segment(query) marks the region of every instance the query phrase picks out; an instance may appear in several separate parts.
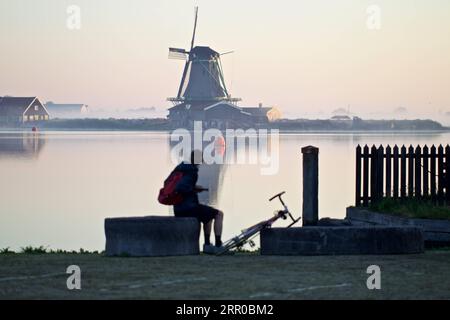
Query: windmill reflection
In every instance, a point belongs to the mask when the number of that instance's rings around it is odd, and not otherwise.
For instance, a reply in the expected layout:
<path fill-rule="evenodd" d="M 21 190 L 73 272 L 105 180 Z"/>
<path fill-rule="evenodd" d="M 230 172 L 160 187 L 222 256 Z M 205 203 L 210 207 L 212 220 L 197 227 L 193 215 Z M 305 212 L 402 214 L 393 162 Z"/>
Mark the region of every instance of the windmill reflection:
<path fill-rule="evenodd" d="M 203 192 L 198 194 L 199 200 L 201 203 L 213 206 L 217 204 L 223 180 L 224 175 L 226 170 L 226 164 L 219 164 L 217 163 L 209 164 L 204 163 L 199 166 L 199 178 L 197 184 L 209 189 L 209 192 Z M 223 156 L 225 155 L 225 144 L 217 144 L 213 151 Z M 179 142 L 169 140 L 169 142 L 171 149 Z M 203 141 L 203 145 L 200 149 L 205 150 L 206 146 L 212 142 Z M 184 155 L 178 155 L 178 162 L 183 161 Z M 194 150 L 192 145 L 192 150 Z"/>
<path fill-rule="evenodd" d="M 214 206 L 218 204 L 218 196 L 223 183 L 223 178 L 225 174 L 226 170 L 226 164 L 218 164 L 214 163 L 212 164 L 204 164 L 200 165 L 199 170 L 199 177 L 198 184 L 206 188 L 208 188 L 209 192 L 204 192 L 199 194 L 199 202 Z M 225 145 L 216 144 L 214 152 L 218 153 L 222 156 L 225 156 Z"/>
<path fill-rule="evenodd" d="M 26 132 L 28 133 L 4 133 L 0 134 L 0 157 L 26 158 L 33 159 L 37 159 L 45 144 L 45 136 L 39 134 L 34 132 L 32 133 Z"/>

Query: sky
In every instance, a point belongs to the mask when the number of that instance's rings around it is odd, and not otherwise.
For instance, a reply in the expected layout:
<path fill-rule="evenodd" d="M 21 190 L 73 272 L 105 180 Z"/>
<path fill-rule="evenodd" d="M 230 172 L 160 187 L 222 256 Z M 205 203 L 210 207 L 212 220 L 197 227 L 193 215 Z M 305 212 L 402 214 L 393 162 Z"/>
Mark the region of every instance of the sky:
<path fill-rule="evenodd" d="M 183 61 L 168 59 L 168 47 L 188 48 L 192 34 L 195 5 L 200 7 L 196 44 L 209 46 L 219 52 L 235 51 L 222 57 L 225 80 L 232 96 L 242 98 L 241 106 L 250 106 L 262 103 L 267 106 L 277 106 L 286 117 L 328 116 L 337 108 L 349 109 L 355 115 L 391 114 L 395 108 L 402 107 L 415 114 L 438 115 L 450 110 L 450 1 L 446 0 L 291 0 L 270 1 L 258 0 L 151 0 L 0 0 L 0 95 L 37 96 L 43 100 L 64 103 L 83 103 L 106 110 L 153 107 L 163 113 L 171 105 L 165 98 L 176 95 L 183 67 Z M 74 30 L 67 28 L 67 9 L 71 4 L 80 7 L 81 28 Z M 379 28 L 373 28 L 373 6 L 379 9 Z"/>

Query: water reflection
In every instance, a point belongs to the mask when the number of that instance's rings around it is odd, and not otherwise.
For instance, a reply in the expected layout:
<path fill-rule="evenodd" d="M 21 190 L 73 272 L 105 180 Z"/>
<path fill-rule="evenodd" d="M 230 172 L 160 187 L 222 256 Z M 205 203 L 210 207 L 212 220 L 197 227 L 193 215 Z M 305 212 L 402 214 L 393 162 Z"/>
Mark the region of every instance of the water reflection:
<path fill-rule="evenodd" d="M 205 141 L 194 143 L 194 133 L 192 132 L 183 136 L 184 141 L 188 141 L 186 146 L 191 145 L 187 150 L 187 154 L 180 153 L 171 156 L 176 158 L 177 163 L 189 158 L 190 151 L 196 149 L 201 149 L 205 155 L 210 154 L 215 159 L 223 159 L 217 163 L 208 164 L 204 163 L 199 166 L 199 175 L 198 184 L 210 190 L 206 192 L 199 193 L 199 202 L 213 206 L 217 206 L 227 168 L 230 165 L 239 165 L 246 164 L 257 165 L 262 161 L 266 161 L 272 150 L 272 139 L 261 139 L 256 135 L 251 136 L 238 135 L 231 140 L 227 140 L 224 135 Z M 173 141 L 168 138 L 170 150 L 175 150 L 176 145 L 181 141 Z M 266 159 L 260 159 L 262 153 L 265 155 Z M 271 160 L 279 161 L 277 159 L 270 159 Z"/>
<path fill-rule="evenodd" d="M 16 250 L 28 245 L 77 250 L 81 247 L 90 250 L 103 250 L 105 238 L 103 230 L 104 218 L 111 217 L 158 215 L 171 215 L 171 207 L 159 204 L 156 198 L 164 180 L 177 163 L 170 156 L 171 145 L 168 133 L 116 132 L 47 132 L 38 134 L 2 132 L 0 136 L 0 248 L 7 247 Z M 294 215 L 301 215 L 302 205 L 302 169 L 301 146 L 313 145 L 319 148 L 319 217 L 344 218 L 345 208 L 355 202 L 355 149 L 357 144 L 439 145 L 449 143 L 450 134 L 368 133 L 347 134 L 341 133 L 304 133 L 299 134 L 281 134 L 278 146 L 268 144 L 268 153 L 279 156 L 279 169 L 274 175 L 263 175 L 261 170 L 266 164 L 217 164 L 200 166 L 199 184 L 209 188 L 210 192 L 200 193 L 200 200 L 224 211 L 225 219 L 223 238 L 227 239 L 239 233 L 242 229 L 271 216 L 273 211 L 279 209 L 279 204 L 267 200 L 273 195 L 281 191 L 286 191 L 286 202 Z M 259 148 L 247 144 L 246 157 L 257 155 Z M 225 147 L 228 155 L 233 148 L 230 144 Z M 277 226 L 284 226 L 285 221 L 278 221 Z"/>
<path fill-rule="evenodd" d="M 37 133 L 28 133 L 3 133 L 0 137 L 0 157 L 24 158 L 31 159 L 37 159 L 40 153 L 43 149 L 46 142 L 45 137 Z"/>
<path fill-rule="evenodd" d="M 216 206 L 218 202 L 218 197 L 220 193 L 226 169 L 226 164 L 219 164 L 215 163 L 211 164 L 206 164 L 204 163 L 199 166 L 199 178 L 197 184 L 208 189 L 208 192 L 203 192 L 198 194 L 199 201 L 204 204 Z M 226 149 L 225 148 L 225 144 L 216 144 L 214 147 L 214 154 L 225 156 Z M 202 146 L 195 146 L 195 147 L 204 151 L 211 142 L 212 141 L 202 141 Z M 189 133 L 190 137 L 184 135 L 183 139 L 190 139 L 191 143 L 189 150 L 194 150 L 193 138 L 192 133 Z M 175 155 L 178 162 L 184 161 L 182 160 L 189 156 L 182 153 Z M 171 150 L 180 142 L 168 139 L 170 150 Z"/>
<path fill-rule="evenodd" d="M 204 164 L 199 167 L 199 177 L 198 184 L 210 190 L 207 192 L 203 192 L 199 194 L 199 202 L 213 206 L 217 206 L 218 201 L 218 197 L 222 188 L 223 182 L 223 178 L 225 174 L 226 169 L 226 165 L 218 164 L 212 164 L 208 165 Z"/>

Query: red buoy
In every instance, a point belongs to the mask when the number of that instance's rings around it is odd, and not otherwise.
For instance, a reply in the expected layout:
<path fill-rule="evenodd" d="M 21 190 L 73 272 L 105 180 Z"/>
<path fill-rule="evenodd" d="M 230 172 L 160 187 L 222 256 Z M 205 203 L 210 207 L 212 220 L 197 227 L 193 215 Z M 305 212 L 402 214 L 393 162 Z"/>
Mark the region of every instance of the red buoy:
<path fill-rule="evenodd" d="M 215 140 L 215 152 L 221 156 L 223 156 L 225 152 L 225 148 L 226 146 L 225 139 L 222 137 L 224 136 L 218 136 Z"/>

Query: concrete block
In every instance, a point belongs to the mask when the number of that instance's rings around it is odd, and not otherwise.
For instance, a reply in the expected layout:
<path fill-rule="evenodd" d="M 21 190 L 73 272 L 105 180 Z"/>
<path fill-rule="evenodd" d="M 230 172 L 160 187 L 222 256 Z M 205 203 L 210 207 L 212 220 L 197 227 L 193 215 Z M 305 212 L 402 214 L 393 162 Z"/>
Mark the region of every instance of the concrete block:
<path fill-rule="evenodd" d="M 105 220 L 106 249 L 105 250 L 107 256 L 117 256 L 121 255 L 132 256 L 163 256 L 194 255 L 199 254 L 199 244 L 200 224 L 196 218 L 182 218 L 157 216 L 141 217 L 109 218 Z"/>
<path fill-rule="evenodd" d="M 261 231 L 261 254 L 266 255 L 337 255 L 370 254 L 378 255 L 385 254 L 401 254 L 422 253 L 424 250 L 424 241 L 422 229 L 417 227 L 392 227 L 376 226 L 348 227 L 345 226 L 341 227 L 317 227 L 285 228 L 272 228 Z"/>

